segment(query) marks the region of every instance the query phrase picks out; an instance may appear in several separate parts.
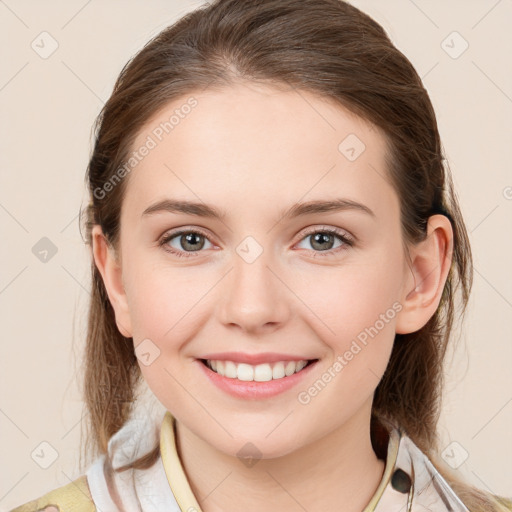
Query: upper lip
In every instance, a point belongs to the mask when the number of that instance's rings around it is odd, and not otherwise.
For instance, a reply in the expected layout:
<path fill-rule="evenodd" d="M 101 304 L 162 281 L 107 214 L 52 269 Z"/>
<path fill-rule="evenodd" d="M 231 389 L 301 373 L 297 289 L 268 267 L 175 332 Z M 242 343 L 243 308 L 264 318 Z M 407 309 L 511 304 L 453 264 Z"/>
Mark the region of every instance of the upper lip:
<path fill-rule="evenodd" d="M 200 359 L 230 361 L 237 363 L 244 363 L 253 365 L 283 361 L 299 361 L 304 360 L 308 361 L 314 359 L 290 354 L 268 352 L 255 354 L 250 354 L 239 352 L 224 352 L 220 353 L 214 353 L 205 355 Z"/>

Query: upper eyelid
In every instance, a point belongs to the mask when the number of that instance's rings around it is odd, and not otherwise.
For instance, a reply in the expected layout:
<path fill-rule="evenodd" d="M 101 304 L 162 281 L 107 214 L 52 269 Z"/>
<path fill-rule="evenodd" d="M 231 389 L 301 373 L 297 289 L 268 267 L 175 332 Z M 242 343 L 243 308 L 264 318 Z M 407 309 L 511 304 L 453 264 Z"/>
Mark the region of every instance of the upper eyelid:
<path fill-rule="evenodd" d="M 301 236 L 308 236 L 313 233 L 326 231 L 329 232 L 333 232 L 339 236 L 343 235 L 350 239 L 355 241 L 356 237 L 347 230 L 343 228 L 329 226 L 327 225 L 323 225 L 321 226 L 314 226 L 306 228 L 306 232 Z"/>

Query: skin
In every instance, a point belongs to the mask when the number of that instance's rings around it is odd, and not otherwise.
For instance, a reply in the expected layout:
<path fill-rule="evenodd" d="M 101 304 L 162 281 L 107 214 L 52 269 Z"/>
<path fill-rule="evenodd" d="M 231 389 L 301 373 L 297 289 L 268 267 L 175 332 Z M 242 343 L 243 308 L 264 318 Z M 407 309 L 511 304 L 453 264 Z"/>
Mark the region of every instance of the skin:
<path fill-rule="evenodd" d="M 122 208 L 120 246 L 118 254 L 106 244 L 98 225 L 93 230 L 93 255 L 106 285 L 120 331 L 137 345 L 149 337 L 161 353 L 148 367 L 139 362 L 143 376 L 158 399 L 176 417 L 178 452 L 192 489 L 204 512 L 246 510 L 288 511 L 319 510 L 361 511 L 369 502 L 382 477 L 385 463 L 377 458 L 370 443 L 370 416 L 373 394 L 387 366 L 395 334 L 419 330 L 436 311 L 451 262 L 452 232 L 448 219 L 438 214 L 430 218 L 426 240 L 405 250 L 399 218 L 399 198 L 386 177 L 384 158 L 387 148 L 383 132 L 337 105 L 312 93 L 241 82 L 228 88 L 195 93 L 198 104 L 130 173 Z M 295 388 L 267 400 L 247 400 L 231 397 L 211 384 L 203 375 L 195 359 L 213 351 L 283 352 L 320 360 L 315 370 Z M 402 308 L 338 374 L 307 404 L 298 403 L 297 394 L 307 389 L 343 355 L 360 332 L 373 324 L 397 302 Z M 207 203 L 228 211 L 223 221 L 170 212 L 141 217 L 142 212 L 154 202 L 169 197 Z M 356 210 L 311 214 L 290 220 L 280 219 L 280 211 L 298 202 L 341 197 L 363 203 L 375 216 Z M 178 236 L 166 244 L 193 256 L 179 258 L 158 245 L 158 240 L 173 228 L 199 228 L 208 235 L 198 253 L 182 245 Z M 353 245 L 337 251 L 343 242 L 336 238 L 323 252 L 306 229 L 332 227 L 356 237 Z M 166 120 L 187 98 L 169 104 L 142 127 L 133 146 L 138 149 L 157 125 Z M 355 134 L 367 146 L 357 159 L 350 162 L 337 148 L 348 134 Z M 248 235 L 255 239 L 264 252 L 249 264 L 235 250 Z M 236 454 L 249 441 L 263 454 L 254 466 L 246 467 Z"/>

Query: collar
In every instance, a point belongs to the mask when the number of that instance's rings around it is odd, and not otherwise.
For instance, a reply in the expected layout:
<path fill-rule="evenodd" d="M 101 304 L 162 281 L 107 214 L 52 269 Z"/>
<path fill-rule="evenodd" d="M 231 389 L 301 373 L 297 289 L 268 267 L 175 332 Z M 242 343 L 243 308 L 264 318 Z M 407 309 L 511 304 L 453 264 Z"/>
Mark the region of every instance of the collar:
<path fill-rule="evenodd" d="M 162 416 L 151 421 L 151 414 L 146 411 L 132 418 L 109 440 L 108 449 L 112 465 L 107 464 L 105 454 L 101 455 L 87 471 L 88 486 L 96 508 L 105 512 L 115 512 L 119 510 L 138 510 L 144 512 L 202 512 L 192 491 L 177 451 L 175 432 L 175 418 L 166 410 Z M 383 476 L 374 494 L 363 512 L 424 512 L 429 509 L 438 512 L 470 512 L 439 473 L 428 458 L 398 426 L 380 421 L 382 428 L 376 437 L 375 452 L 386 462 Z M 135 460 L 149 452 L 159 440 L 160 456 L 149 469 L 132 469 L 118 473 L 112 470 Z"/>
<path fill-rule="evenodd" d="M 364 512 L 388 512 L 393 510 L 407 512 L 434 510 L 441 512 L 469 512 L 469 511 L 426 456 L 400 428 L 388 422 L 385 426 L 388 430 L 389 438 L 387 448 L 385 471 L 379 485 Z M 202 512 L 200 507 L 191 489 L 176 449 L 175 426 L 175 419 L 168 410 L 164 417 L 160 432 L 160 450 L 164 468 L 170 488 L 182 512 L 192 511 Z"/>

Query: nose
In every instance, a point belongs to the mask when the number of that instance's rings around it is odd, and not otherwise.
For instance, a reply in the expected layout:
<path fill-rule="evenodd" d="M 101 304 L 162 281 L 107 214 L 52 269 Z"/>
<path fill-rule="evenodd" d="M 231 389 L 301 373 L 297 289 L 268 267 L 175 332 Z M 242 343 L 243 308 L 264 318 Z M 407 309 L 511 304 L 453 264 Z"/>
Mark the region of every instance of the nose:
<path fill-rule="evenodd" d="M 248 262 L 237 254 L 233 257 L 234 265 L 229 275 L 225 278 L 221 293 L 219 313 L 221 322 L 227 326 L 235 326 L 244 332 L 261 333 L 272 331 L 277 329 L 284 324 L 290 315 L 290 305 L 293 294 L 286 286 L 284 277 L 280 273 L 277 265 L 263 252 L 254 262 Z"/>

